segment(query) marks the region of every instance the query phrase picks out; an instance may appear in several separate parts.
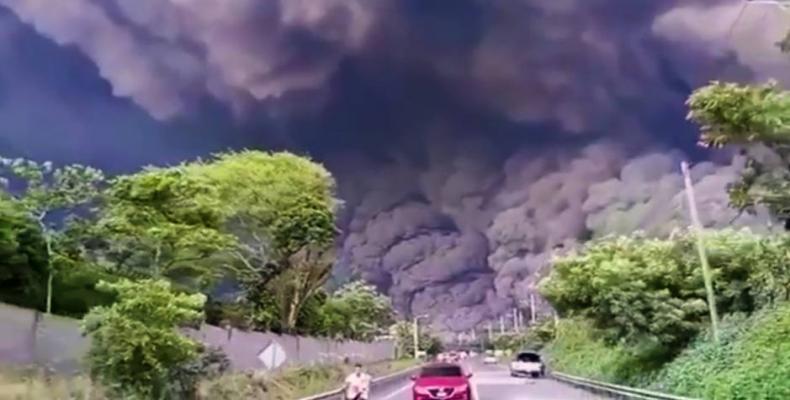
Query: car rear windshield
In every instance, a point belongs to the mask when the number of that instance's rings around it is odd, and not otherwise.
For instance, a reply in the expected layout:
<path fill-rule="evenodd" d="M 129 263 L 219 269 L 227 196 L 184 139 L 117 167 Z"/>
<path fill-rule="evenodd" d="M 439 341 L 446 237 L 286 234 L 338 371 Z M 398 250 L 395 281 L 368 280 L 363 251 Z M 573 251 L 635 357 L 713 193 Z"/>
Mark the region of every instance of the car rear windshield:
<path fill-rule="evenodd" d="M 541 360 L 539 355 L 534 353 L 520 353 L 517 357 L 517 361 L 524 362 L 540 362 L 540 359 Z"/>
<path fill-rule="evenodd" d="M 452 377 L 463 376 L 463 372 L 461 368 L 456 366 L 433 366 L 422 368 L 420 375 L 422 377 Z"/>

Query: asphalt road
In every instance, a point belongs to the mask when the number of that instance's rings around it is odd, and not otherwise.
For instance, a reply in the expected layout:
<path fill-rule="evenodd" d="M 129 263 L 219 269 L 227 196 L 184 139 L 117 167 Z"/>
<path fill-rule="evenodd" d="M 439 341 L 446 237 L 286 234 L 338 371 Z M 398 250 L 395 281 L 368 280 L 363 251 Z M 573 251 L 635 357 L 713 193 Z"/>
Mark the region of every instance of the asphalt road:
<path fill-rule="evenodd" d="M 475 362 L 467 365 L 473 373 L 472 381 L 473 389 L 478 393 L 474 400 L 600 400 L 600 397 L 547 378 L 540 379 L 518 378 L 511 378 L 505 365 L 485 365 Z M 378 392 L 374 390 L 371 394 L 371 400 L 412 400 L 411 393 L 411 382 L 409 381 L 383 388 Z"/>

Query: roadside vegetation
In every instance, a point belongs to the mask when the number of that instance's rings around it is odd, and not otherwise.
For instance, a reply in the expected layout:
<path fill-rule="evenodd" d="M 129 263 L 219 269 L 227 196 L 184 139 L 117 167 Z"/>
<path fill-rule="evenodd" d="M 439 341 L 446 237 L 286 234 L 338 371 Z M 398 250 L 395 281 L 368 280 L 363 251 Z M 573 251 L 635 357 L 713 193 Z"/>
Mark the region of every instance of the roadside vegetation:
<path fill-rule="evenodd" d="M 244 390 L 283 391 L 281 398 L 293 398 L 293 393 L 335 386 L 347 366 L 323 366 L 287 371 L 275 377 L 267 376 L 262 387 L 243 375 L 230 375 L 228 357 L 183 335 L 177 328 L 199 327 L 202 322 L 240 329 L 323 337 L 331 339 L 369 341 L 386 334 L 395 320 L 389 299 L 367 284 L 351 280 L 330 293 L 326 286 L 334 263 L 335 217 L 338 207 L 333 178 L 321 165 L 293 154 L 246 151 L 217 154 L 213 157 L 169 167 L 149 167 L 132 174 L 108 177 L 101 171 L 82 165 L 57 166 L 24 159 L 0 159 L 3 188 L 0 192 L 0 301 L 61 315 L 82 318 L 84 332 L 92 337 L 85 378 L 66 380 L 61 378 L 23 379 L 7 385 L 11 375 L 3 375 L 2 394 L 43 389 L 81 391 L 83 398 L 164 399 L 200 399 L 201 391 L 218 389 L 209 383 L 224 379 L 242 384 Z M 292 384 L 305 378 L 306 385 Z"/>
<path fill-rule="evenodd" d="M 589 243 L 576 252 L 555 260 L 553 271 L 541 284 L 541 292 L 555 307 L 561 317 L 559 321 L 543 320 L 523 334 L 496 337 L 495 348 L 512 350 L 533 349 L 544 353 L 552 370 L 593 379 L 704 399 L 790 399 L 790 276 L 790 235 L 759 236 L 748 231 L 725 230 L 705 232 L 704 239 L 714 276 L 717 306 L 721 316 L 718 345 L 713 339 L 699 261 L 691 232 L 678 231 L 668 239 L 647 238 L 640 235 L 604 238 Z"/>
<path fill-rule="evenodd" d="M 347 375 L 354 369 L 352 364 L 331 364 L 287 369 L 271 375 L 248 373 L 229 373 L 202 378 L 197 382 L 192 399 L 199 400 L 291 400 L 315 394 L 327 392 L 339 388 Z M 101 384 L 84 376 L 73 377 L 45 376 L 34 370 L 25 371 L 0 369 L 0 400 L 114 400 L 133 397 L 118 397 Z M 369 364 L 364 368 L 375 377 L 383 376 L 410 368 L 416 364 L 415 360 L 407 359 Z"/>
<path fill-rule="evenodd" d="M 573 253 L 555 260 L 551 275 L 541 283 L 541 292 L 554 306 L 562 318 L 544 349 L 556 370 L 610 382 L 655 389 L 665 392 L 707 399 L 790 399 L 790 252 L 790 233 L 759 236 L 747 230 L 704 231 L 703 240 L 713 273 L 716 306 L 721 317 L 718 344 L 713 337 L 700 264 L 691 232 L 677 231 L 667 238 L 649 238 L 637 233 L 627 236 L 605 238 L 590 242 Z M 690 119 L 701 127 L 700 144 L 707 147 L 730 147 L 742 152 L 748 160 L 739 180 L 732 183 L 728 190 L 731 206 L 743 212 L 752 212 L 759 207 L 767 208 L 773 217 L 790 228 L 790 93 L 773 83 L 755 86 L 715 82 L 694 92 L 688 102 Z"/>

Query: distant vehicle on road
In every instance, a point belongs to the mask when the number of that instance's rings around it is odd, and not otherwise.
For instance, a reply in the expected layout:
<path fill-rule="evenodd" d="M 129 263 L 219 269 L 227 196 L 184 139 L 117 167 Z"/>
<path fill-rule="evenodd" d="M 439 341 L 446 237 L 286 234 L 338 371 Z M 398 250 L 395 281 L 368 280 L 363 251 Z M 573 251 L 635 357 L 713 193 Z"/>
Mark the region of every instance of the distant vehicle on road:
<path fill-rule="evenodd" d="M 483 360 L 484 364 L 497 364 L 498 362 L 498 358 L 492 354 L 489 354 L 485 356 Z"/>
<path fill-rule="evenodd" d="M 526 351 L 528 352 L 519 352 L 511 363 L 510 366 L 510 373 L 512 377 L 527 376 L 534 378 L 543 377 L 545 374 L 545 365 L 541 357 L 538 353 Z"/>
<path fill-rule="evenodd" d="M 446 363 L 456 363 L 460 362 L 462 358 L 460 353 L 452 352 L 447 352 L 445 353 L 441 353 L 437 355 L 436 360 L 437 362 Z"/>
<path fill-rule="evenodd" d="M 422 367 L 418 375 L 413 376 L 413 400 L 473 400 L 470 379 L 473 375 L 457 364 L 445 363 L 434 363 Z"/>

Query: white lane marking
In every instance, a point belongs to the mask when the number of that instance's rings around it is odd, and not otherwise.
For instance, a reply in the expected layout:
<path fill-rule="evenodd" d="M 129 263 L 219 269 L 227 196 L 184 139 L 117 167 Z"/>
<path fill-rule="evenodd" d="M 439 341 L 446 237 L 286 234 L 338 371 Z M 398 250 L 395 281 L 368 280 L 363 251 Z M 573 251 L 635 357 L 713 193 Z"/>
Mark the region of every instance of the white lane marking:
<path fill-rule="evenodd" d="M 470 387 L 472 396 L 472 400 L 480 400 L 480 398 L 477 384 L 473 377 L 470 381 Z"/>
<path fill-rule="evenodd" d="M 394 398 L 398 395 L 410 388 L 411 388 L 412 385 L 413 384 L 409 383 L 407 384 L 386 396 L 381 398 L 381 400 L 388 400 Z"/>

